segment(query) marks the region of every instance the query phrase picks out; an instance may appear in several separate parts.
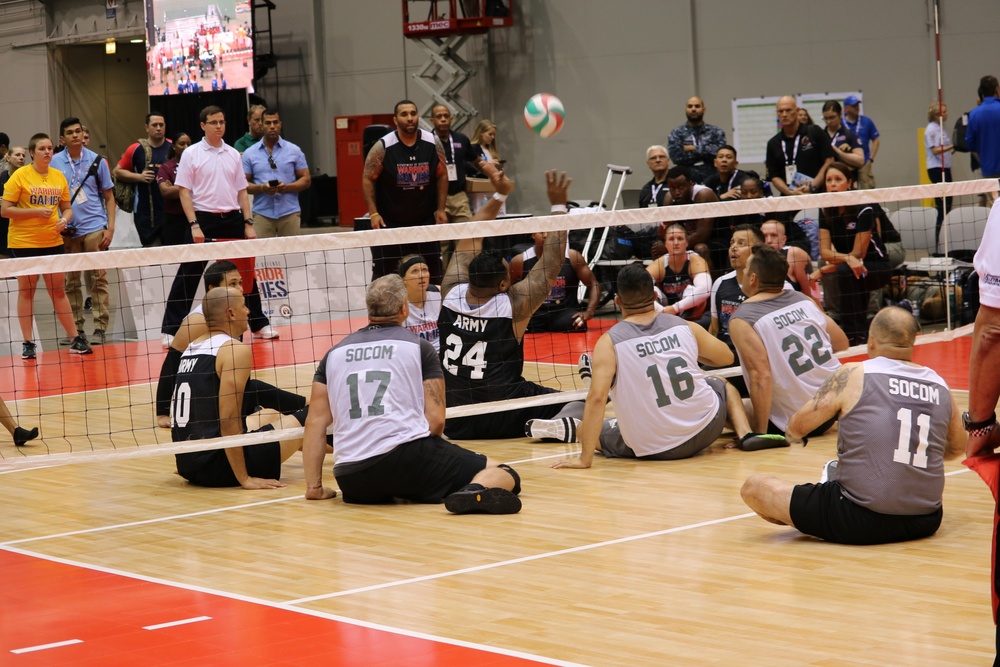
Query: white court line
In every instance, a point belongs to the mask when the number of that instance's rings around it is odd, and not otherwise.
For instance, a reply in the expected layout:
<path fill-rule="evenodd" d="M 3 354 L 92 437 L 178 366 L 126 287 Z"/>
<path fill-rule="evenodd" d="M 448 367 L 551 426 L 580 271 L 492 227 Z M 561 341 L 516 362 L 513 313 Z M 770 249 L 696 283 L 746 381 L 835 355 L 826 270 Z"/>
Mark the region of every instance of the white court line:
<path fill-rule="evenodd" d="M 212 616 L 200 616 L 191 618 L 147 626 L 143 626 L 143 630 L 156 630 L 194 623 L 208 620 L 212 620 Z"/>
<path fill-rule="evenodd" d="M 743 514 L 636 535 L 549 552 L 477 566 L 390 582 L 287 601 L 287 605 L 296 605 L 308 602 L 339 597 L 453 576 L 482 571 L 504 566 L 513 565 L 558 556 L 670 534 L 756 516 L 753 512 Z"/>
<path fill-rule="evenodd" d="M 299 495 L 220 508 L 139 521 L 117 524 L 55 534 L 15 540 L 0 543 L 0 547 L 31 542 L 72 536 L 130 527 L 145 525 L 218 513 L 277 503 L 304 497 Z"/>
<path fill-rule="evenodd" d="M 523 652 L 393 627 L 306 608 L 290 606 L 286 603 L 281 603 L 239 594 L 222 591 L 200 586 L 180 583 L 116 569 L 33 552 L 17 548 L 6 548 L 10 552 L 93 571 L 101 572 L 179 589 L 208 594 L 228 599 L 251 603 L 294 613 L 306 615 L 388 633 L 477 650 L 488 653 L 520 658 L 558 667 L 588 667 L 579 663 L 569 662 Z M 72 640 L 75 644 L 81 640 Z"/>
<path fill-rule="evenodd" d="M 242 509 L 282 502 L 304 497 L 302 494 L 298 495 L 232 506 L 157 518 L 78 530 L 49 535 L 18 539 L 4 542 L 0 542 L 0 547 L 92 533 L 151 524 Z M 525 463 L 538 460 L 543 460 L 567 456 L 566 452 L 561 454 L 518 460 L 511 463 Z M 336 489 L 339 495 L 339 488 Z"/>
<path fill-rule="evenodd" d="M 17 649 L 13 649 L 9 652 L 16 654 L 19 654 L 32 652 L 54 648 L 76 644 L 83 643 L 83 641 L 79 639 L 72 639 L 69 640 L 34 646 Z"/>

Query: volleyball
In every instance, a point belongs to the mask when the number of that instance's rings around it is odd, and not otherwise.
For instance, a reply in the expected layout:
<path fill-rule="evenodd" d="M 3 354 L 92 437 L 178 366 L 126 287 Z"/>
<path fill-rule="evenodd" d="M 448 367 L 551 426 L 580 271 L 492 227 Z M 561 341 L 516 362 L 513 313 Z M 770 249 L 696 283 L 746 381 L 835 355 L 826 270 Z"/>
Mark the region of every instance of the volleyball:
<path fill-rule="evenodd" d="M 544 139 L 550 137 L 558 133 L 563 127 L 565 114 L 562 102 L 556 96 L 546 93 L 539 93 L 529 99 L 524 108 L 524 117 L 526 126 Z"/>

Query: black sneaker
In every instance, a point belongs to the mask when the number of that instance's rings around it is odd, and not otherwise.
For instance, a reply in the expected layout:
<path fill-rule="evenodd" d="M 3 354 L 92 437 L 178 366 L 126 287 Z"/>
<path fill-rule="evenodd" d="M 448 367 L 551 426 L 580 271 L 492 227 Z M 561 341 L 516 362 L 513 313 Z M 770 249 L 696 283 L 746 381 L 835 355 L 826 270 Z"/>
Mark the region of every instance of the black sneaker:
<path fill-rule="evenodd" d="M 577 429 L 581 420 L 573 418 L 565 417 L 556 419 L 536 419 L 528 420 L 525 426 L 526 436 L 531 438 L 553 440 L 565 443 L 572 443 L 577 441 Z"/>
<path fill-rule="evenodd" d="M 88 296 L 87 298 L 86 296 L 85 302 L 83 307 L 85 311 L 91 311 L 92 309 L 92 297 Z"/>
<path fill-rule="evenodd" d="M 444 503 L 447 510 L 455 514 L 483 513 L 494 514 L 511 514 L 518 513 L 522 506 L 520 498 L 510 491 L 499 488 L 487 488 L 477 484 L 471 484 L 466 487 L 445 497 Z"/>
<path fill-rule="evenodd" d="M 36 427 L 30 430 L 19 427 L 16 427 L 13 435 L 14 443 L 17 447 L 22 447 L 29 441 L 35 439 L 39 434 L 39 429 Z"/>
<path fill-rule="evenodd" d="M 756 451 L 764 449 L 784 447 L 788 447 L 789 443 L 784 436 L 773 434 L 758 434 L 751 432 L 739 439 L 739 447 L 744 451 Z"/>
<path fill-rule="evenodd" d="M 106 335 L 105 330 L 95 329 L 89 341 L 91 345 L 104 345 L 106 341 Z"/>
<path fill-rule="evenodd" d="M 93 353 L 93 350 L 83 335 L 79 335 L 74 338 L 69 350 L 71 354 L 77 354 L 84 355 Z"/>
<path fill-rule="evenodd" d="M 22 347 L 22 359 L 36 359 L 36 346 L 34 342 L 28 341 L 24 341 Z"/>

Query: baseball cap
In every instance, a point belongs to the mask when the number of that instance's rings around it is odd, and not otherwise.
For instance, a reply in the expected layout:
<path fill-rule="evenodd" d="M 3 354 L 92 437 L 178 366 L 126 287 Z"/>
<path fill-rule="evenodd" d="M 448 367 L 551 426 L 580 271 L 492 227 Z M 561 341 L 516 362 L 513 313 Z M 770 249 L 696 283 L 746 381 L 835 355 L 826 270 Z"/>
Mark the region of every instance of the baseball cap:
<path fill-rule="evenodd" d="M 844 103 L 845 106 L 856 106 L 860 104 L 860 99 L 855 95 L 850 95 L 845 98 Z"/>

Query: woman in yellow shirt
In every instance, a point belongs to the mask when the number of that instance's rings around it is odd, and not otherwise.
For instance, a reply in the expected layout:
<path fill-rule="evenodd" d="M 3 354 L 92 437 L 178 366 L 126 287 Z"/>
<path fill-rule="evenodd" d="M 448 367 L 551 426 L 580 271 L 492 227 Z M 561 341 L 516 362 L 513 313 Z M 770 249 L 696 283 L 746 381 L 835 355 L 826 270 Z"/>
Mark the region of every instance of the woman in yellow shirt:
<path fill-rule="evenodd" d="M 54 152 L 53 143 L 47 135 L 40 133 L 32 137 L 28 146 L 32 164 L 19 168 L 6 183 L 0 208 L 0 215 L 9 219 L 8 248 L 12 258 L 41 257 L 63 254 L 64 248 L 61 234 L 71 227 L 72 209 L 68 184 L 64 175 L 56 169 L 48 168 Z M 91 354 L 92 350 L 84 337 L 77 331 L 71 308 L 64 289 L 65 275 L 61 270 L 43 275 L 56 315 L 72 342 L 69 351 L 75 354 Z M 18 276 L 18 319 L 23 338 L 22 359 L 34 359 L 37 354 L 32 332 L 34 297 L 38 279 L 37 275 Z"/>

